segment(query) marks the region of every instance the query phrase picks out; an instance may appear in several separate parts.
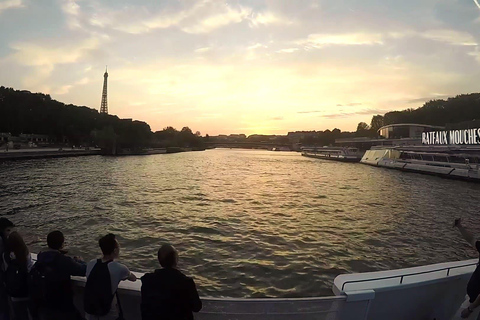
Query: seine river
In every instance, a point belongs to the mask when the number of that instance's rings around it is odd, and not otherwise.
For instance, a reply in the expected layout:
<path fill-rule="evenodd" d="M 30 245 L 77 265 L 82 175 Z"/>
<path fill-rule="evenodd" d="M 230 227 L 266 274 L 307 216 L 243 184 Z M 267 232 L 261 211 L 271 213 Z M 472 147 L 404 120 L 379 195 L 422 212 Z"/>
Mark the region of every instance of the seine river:
<path fill-rule="evenodd" d="M 99 255 L 98 238 L 108 232 L 116 234 L 121 245 L 121 261 L 135 271 L 148 271 L 157 267 L 156 252 L 160 244 L 167 241 L 175 245 L 180 255 L 180 268 L 195 279 L 200 295 L 219 297 L 301 297 L 330 295 L 334 277 L 343 273 L 382 270 L 472 258 L 476 256 L 452 226 L 454 218 L 462 216 L 466 224 L 480 235 L 480 185 L 471 183 L 371 167 L 366 165 L 331 162 L 303 157 L 299 153 L 220 149 L 207 151 L 164 155 L 119 157 L 86 157 L 21 161 L 0 163 L 0 215 L 7 216 L 17 224 L 33 253 L 44 248 L 47 232 L 57 229 L 64 231 L 69 252 L 91 259 Z"/>

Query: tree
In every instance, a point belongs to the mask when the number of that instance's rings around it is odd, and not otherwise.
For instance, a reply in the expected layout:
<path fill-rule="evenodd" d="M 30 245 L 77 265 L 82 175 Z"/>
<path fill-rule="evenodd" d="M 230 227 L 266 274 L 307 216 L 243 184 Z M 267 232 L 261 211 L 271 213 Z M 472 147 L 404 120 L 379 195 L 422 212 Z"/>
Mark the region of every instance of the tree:
<path fill-rule="evenodd" d="M 358 123 L 356 132 L 361 132 L 369 130 L 370 128 L 365 122 L 361 122 L 359 123 Z"/>
<path fill-rule="evenodd" d="M 91 132 L 91 136 L 95 144 L 99 147 L 105 152 L 109 154 L 115 154 L 116 152 L 116 146 L 117 136 L 112 126 L 107 126 L 109 127 L 105 127 L 100 130 L 94 130 Z"/>
<path fill-rule="evenodd" d="M 378 129 L 384 126 L 384 117 L 381 115 L 376 115 L 372 117 L 372 118 L 370 126 L 370 130 L 372 130 L 375 134 L 378 130 Z"/>
<path fill-rule="evenodd" d="M 371 137 L 372 135 L 372 131 L 370 131 L 370 127 L 365 122 L 361 122 L 357 125 L 356 136 L 359 137 Z"/>
<path fill-rule="evenodd" d="M 149 126 L 144 122 L 121 119 L 113 115 L 101 114 L 96 110 L 83 106 L 67 105 L 53 99 L 48 95 L 26 91 L 18 91 L 11 88 L 0 87 L 0 119 L 0 132 L 9 132 L 15 135 L 22 133 L 48 135 L 51 140 L 56 140 L 62 144 L 67 141 L 71 144 L 89 145 L 94 140 L 99 137 L 109 149 L 114 137 L 118 146 L 128 145 L 128 147 L 141 147 L 149 144 L 152 134 Z"/>
<path fill-rule="evenodd" d="M 189 134 L 193 134 L 192 130 L 188 127 L 183 127 L 181 130 L 182 133 Z"/>

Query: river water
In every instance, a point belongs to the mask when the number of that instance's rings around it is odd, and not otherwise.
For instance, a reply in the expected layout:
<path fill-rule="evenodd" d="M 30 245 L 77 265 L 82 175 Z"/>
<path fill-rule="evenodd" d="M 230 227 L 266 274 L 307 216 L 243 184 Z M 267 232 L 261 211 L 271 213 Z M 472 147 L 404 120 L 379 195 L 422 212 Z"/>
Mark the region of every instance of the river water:
<path fill-rule="evenodd" d="M 99 255 L 98 239 L 109 231 L 116 234 L 121 246 L 121 261 L 133 270 L 146 272 L 157 267 L 156 252 L 162 242 L 170 242 L 178 249 L 180 256 L 179 267 L 194 278 L 201 295 L 219 297 L 300 297 L 330 295 L 333 278 L 342 273 L 382 270 L 472 258 L 476 256 L 452 226 L 453 219 L 461 216 L 472 231 L 480 233 L 480 185 L 472 183 L 372 167 L 359 164 L 340 163 L 302 157 L 299 153 L 220 149 L 197 152 L 163 155 L 120 157 L 87 157 L 32 160 L 0 163 L 0 215 L 6 216 L 17 224 L 32 252 L 37 252 L 45 247 L 47 232 L 60 228 L 66 236 L 66 244 L 72 253 L 91 259 Z"/>

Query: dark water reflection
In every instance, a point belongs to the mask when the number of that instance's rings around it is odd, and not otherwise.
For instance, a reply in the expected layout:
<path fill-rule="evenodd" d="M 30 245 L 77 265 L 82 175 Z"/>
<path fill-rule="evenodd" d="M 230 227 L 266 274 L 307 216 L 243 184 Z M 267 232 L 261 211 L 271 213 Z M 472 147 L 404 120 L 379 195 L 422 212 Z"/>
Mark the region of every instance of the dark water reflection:
<path fill-rule="evenodd" d="M 454 217 L 461 216 L 472 224 L 472 229 L 480 232 L 479 214 L 480 185 L 388 170 L 356 164 L 347 164 L 304 158 L 298 154 L 261 151 L 213 150 L 204 152 L 138 157 L 110 158 L 94 157 L 6 162 L 0 164 L 0 214 L 7 215 L 18 224 L 34 252 L 44 247 L 45 235 L 53 229 L 61 229 L 66 235 L 72 253 L 81 253 L 87 260 L 99 254 L 96 240 L 105 232 L 118 234 L 122 249 L 122 259 L 132 270 L 147 271 L 157 266 L 155 253 L 160 243 L 168 240 L 180 250 L 182 268 L 195 278 L 202 295 L 240 297 L 288 297 L 330 295 L 333 278 L 340 273 L 392 269 L 474 257 L 475 253 L 466 246 L 451 227 Z"/>

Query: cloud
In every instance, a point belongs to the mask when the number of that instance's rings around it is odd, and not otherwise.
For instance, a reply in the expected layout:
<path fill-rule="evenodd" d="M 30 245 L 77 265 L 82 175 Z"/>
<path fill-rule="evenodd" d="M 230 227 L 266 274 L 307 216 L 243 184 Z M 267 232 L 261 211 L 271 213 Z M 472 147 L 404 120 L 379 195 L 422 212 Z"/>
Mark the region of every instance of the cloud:
<path fill-rule="evenodd" d="M 454 30 L 442 29 L 437 29 L 435 30 L 429 30 L 420 34 L 420 36 L 430 40 L 447 43 L 455 45 L 470 46 L 474 46 L 479 45 L 475 39 L 471 34 Z"/>
<path fill-rule="evenodd" d="M 474 57 L 475 60 L 479 63 L 480 63 L 480 49 L 478 45 L 477 47 L 475 47 L 474 51 L 468 52 L 468 55 Z"/>
<path fill-rule="evenodd" d="M 61 9 L 67 17 L 66 22 L 67 20 L 67 24 L 70 29 L 78 29 L 82 28 L 82 24 L 80 22 L 80 17 L 81 11 L 80 7 L 76 2 L 75 0 L 62 0 L 60 5 Z"/>
<path fill-rule="evenodd" d="M 241 22 L 249 16 L 252 11 L 244 7 L 234 8 L 227 6 L 221 9 L 217 7 L 218 12 L 208 15 L 202 19 L 200 19 L 192 24 L 188 24 L 184 26 L 180 26 L 181 30 L 185 32 L 195 34 L 204 33 L 208 33 L 214 30 L 227 25 Z"/>
<path fill-rule="evenodd" d="M 296 41 L 296 44 L 303 46 L 305 49 L 314 48 L 320 48 L 328 46 L 339 45 L 347 46 L 368 45 L 379 45 L 383 44 L 382 35 L 375 33 L 346 33 L 344 34 L 310 34 L 307 38 Z"/>
<path fill-rule="evenodd" d="M 408 103 L 423 103 L 431 100 L 442 99 L 447 98 L 452 96 L 453 95 L 443 94 L 439 94 L 428 97 L 424 97 L 412 99 L 405 101 Z"/>
<path fill-rule="evenodd" d="M 61 45 L 48 45 L 26 42 L 18 42 L 11 45 L 11 48 L 15 51 L 12 56 L 13 59 L 20 64 L 30 66 L 41 66 L 54 68 L 52 67 L 56 64 L 60 64 L 73 63 L 77 62 L 87 55 L 91 51 L 97 49 L 100 45 L 100 39 L 96 37 L 91 37 L 79 42 Z"/>
<path fill-rule="evenodd" d="M 337 113 L 333 115 L 328 115 L 330 114 L 325 115 L 321 115 L 321 117 L 332 118 L 336 115 L 340 115 L 345 116 L 359 114 L 368 114 L 372 111 L 374 111 L 373 113 L 375 113 L 375 109 L 368 109 L 361 111 L 357 112 L 343 113 Z M 326 111 L 324 110 L 308 110 L 306 111 L 299 111 L 296 113 L 301 114 L 323 113 Z M 336 107 L 343 107 L 358 106 L 363 104 L 361 103 L 349 103 L 347 104 L 336 104 Z"/>
<path fill-rule="evenodd" d="M 389 112 L 389 110 L 379 109 L 364 109 L 364 110 L 353 112 L 332 113 L 330 114 L 320 115 L 320 117 L 332 119 L 349 117 L 359 115 L 368 115 L 383 114 L 387 112 Z"/>
<path fill-rule="evenodd" d="M 350 103 L 346 104 L 343 104 L 345 105 L 339 104 L 337 104 L 338 107 L 345 106 L 349 107 L 350 106 L 358 106 L 363 104 L 361 103 Z"/>
<path fill-rule="evenodd" d="M 308 111 L 299 111 L 296 113 L 301 114 L 305 114 L 318 113 L 325 112 L 322 110 L 312 110 Z"/>
<path fill-rule="evenodd" d="M 287 19 L 283 18 L 278 15 L 273 13 L 274 12 L 267 12 L 263 13 L 253 13 L 251 17 L 249 18 L 251 27 L 256 27 L 269 25 L 276 24 L 283 24 L 287 25 L 292 23 Z"/>
<path fill-rule="evenodd" d="M 65 85 L 63 86 L 62 86 L 54 90 L 53 93 L 59 95 L 63 95 L 68 93 L 72 87 L 72 85 Z"/>
<path fill-rule="evenodd" d="M 248 46 L 247 49 L 248 50 L 254 50 L 260 48 L 268 48 L 268 46 L 260 43 L 256 43 L 256 44 Z"/>
<path fill-rule="evenodd" d="M 411 30 L 405 30 L 400 32 L 394 31 L 390 31 L 383 33 L 370 33 L 366 32 L 360 33 L 318 34 L 310 34 L 306 39 L 302 39 L 295 41 L 295 44 L 302 46 L 306 49 L 317 48 L 321 48 L 329 46 L 360 46 L 383 45 L 388 40 L 399 40 L 406 37 L 413 36 L 417 36 L 434 41 L 442 42 L 454 45 L 471 46 L 479 45 L 475 39 L 470 33 L 447 29 L 434 29 L 423 32 L 415 32 Z"/>
<path fill-rule="evenodd" d="M 279 53 L 291 53 L 295 52 L 299 50 L 299 48 L 285 48 L 287 49 L 282 49 L 275 52 Z"/>
<path fill-rule="evenodd" d="M 199 48 L 193 51 L 196 53 L 203 53 L 207 52 L 211 50 L 211 47 L 201 47 L 203 48 Z"/>
<path fill-rule="evenodd" d="M 104 28 L 109 28 L 131 34 L 143 34 L 158 29 L 176 28 L 190 34 L 199 34 L 208 33 L 222 27 L 232 24 L 239 23 L 248 19 L 252 12 L 251 8 L 246 7 L 239 5 L 230 5 L 218 0 L 204 0 L 202 1 L 195 1 L 193 5 L 189 2 L 184 2 L 184 7 L 180 9 L 168 6 L 161 11 L 153 12 L 142 6 L 135 7 L 129 6 L 116 11 L 109 8 L 102 7 L 98 2 L 96 6 L 95 14 L 89 19 L 89 23 L 94 26 Z"/>
<path fill-rule="evenodd" d="M 14 8 L 18 8 L 25 7 L 22 1 L 23 0 L 7 0 L 0 2 L 0 15 L 3 11 Z"/>
<path fill-rule="evenodd" d="M 280 120 L 284 120 L 284 117 L 282 116 L 278 116 L 271 118 L 271 120 L 280 121 Z"/>
<path fill-rule="evenodd" d="M 50 82 L 48 88 L 48 93 L 52 87 L 55 94 L 66 94 L 75 85 L 83 85 L 90 82 L 90 78 L 84 77 L 77 81 L 68 85 L 63 83 L 61 87 L 52 84 L 49 78 L 57 65 L 68 64 L 75 64 L 87 60 L 100 46 L 101 42 L 101 38 L 97 37 L 90 37 L 78 40 L 77 42 L 63 40 L 62 44 L 50 42 L 51 43 L 19 42 L 9 45 L 14 52 L 5 59 L 22 66 L 34 67 L 28 73 L 24 75 L 21 81 L 23 86 L 37 90 L 44 87 Z M 84 70 L 82 73 L 89 72 Z"/>

